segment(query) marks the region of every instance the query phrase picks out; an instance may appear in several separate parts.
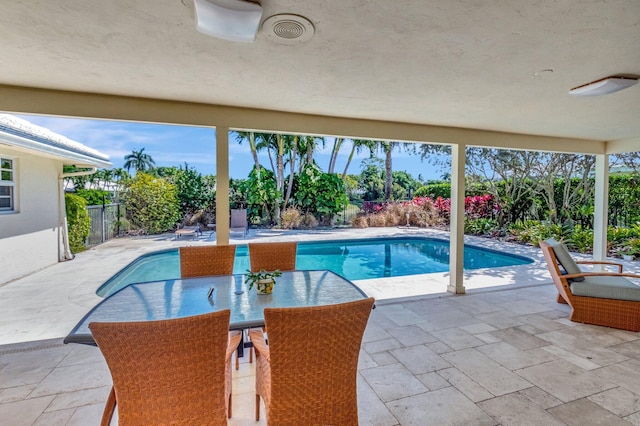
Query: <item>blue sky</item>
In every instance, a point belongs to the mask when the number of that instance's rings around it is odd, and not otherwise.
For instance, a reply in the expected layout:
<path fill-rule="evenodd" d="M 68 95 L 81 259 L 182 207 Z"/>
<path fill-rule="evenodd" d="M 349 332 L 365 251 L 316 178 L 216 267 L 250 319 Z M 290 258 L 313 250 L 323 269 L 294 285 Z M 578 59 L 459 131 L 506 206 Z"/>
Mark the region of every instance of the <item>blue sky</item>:
<path fill-rule="evenodd" d="M 142 148 L 155 160 L 157 166 L 180 166 L 186 163 L 203 174 L 215 174 L 215 129 L 209 128 L 151 124 L 28 115 L 16 115 L 19 117 L 109 155 L 114 167 L 122 167 L 124 163 L 124 156 Z M 402 151 L 395 151 L 393 157 L 393 171 L 407 171 L 416 178 L 421 174 L 424 179 L 437 179 L 442 175 L 443 171 L 428 163 L 421 162 L 419 157 Z M 246 178 L 251 169 L 253 161 L 247 144 L 239 145 L 232 134 L 230 138 L 230 177 L 235 178 Z M 327 147 L 316 153 L 314 157 L 323 170 L 327 169 L 333 139 L 328 138 Z M 343 145 L 336 169 L 340 174 L 343 170 L 351 147 L 350 140 Z M 349 174 L 359 174 L 361 170 L 360 160 L 368 158 L 368 151 L 364 150 L 351 164 L 348 171 Z M 262 164 L 269 168 L 269 161 L 266 154 L 262 154 L 260 158 Z M 381 152 L 378 157 L 384 158 Z"/>

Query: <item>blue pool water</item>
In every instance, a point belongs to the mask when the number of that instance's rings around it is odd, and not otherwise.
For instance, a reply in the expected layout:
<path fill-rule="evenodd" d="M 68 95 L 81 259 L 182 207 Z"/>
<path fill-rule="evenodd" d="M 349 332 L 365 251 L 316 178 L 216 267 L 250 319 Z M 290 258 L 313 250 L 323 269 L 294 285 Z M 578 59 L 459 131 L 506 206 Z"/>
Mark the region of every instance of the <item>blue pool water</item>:
<path fill-rule="evenodd" d="M 430 238 L 409 237 L 348 240 L 334 240 L 318 242 L 298 242 L 296 265 L 297 269 L 310 270 L 328 269 L 351 280 L 356 280 L 442 272 L 449 271 L 449 241 Z M 180 271 L 178 249 L 169 249 L 143 255 L 121 270 L 98 289 L 97 294 L 104 297 L 131 283 L 153 281 L 180 278 Z M 529 258 L 477 247 L 465 245 L 464 262 L 464 269 L 477 269 L 528 264 L 534 262 Z M 233 273 L 243 273 L 250 268 L 247 245 L 237 247 Z"/>

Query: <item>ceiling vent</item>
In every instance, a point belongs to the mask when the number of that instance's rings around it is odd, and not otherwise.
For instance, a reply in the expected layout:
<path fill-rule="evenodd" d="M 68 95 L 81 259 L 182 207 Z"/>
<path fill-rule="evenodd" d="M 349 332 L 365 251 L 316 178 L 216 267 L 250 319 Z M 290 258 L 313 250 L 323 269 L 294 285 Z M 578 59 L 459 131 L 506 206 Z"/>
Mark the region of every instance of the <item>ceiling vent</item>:
<path fill-rule="evenodd" d="M 306 18 L 298 15 L 288 14 L 278 14 L 270 17 L 265 20 L 262 25 L 263 33 L 272 41 L 282 44 L 296 44 L 310 40 L 313 36 L 315 31 L 313 24 Z"/>

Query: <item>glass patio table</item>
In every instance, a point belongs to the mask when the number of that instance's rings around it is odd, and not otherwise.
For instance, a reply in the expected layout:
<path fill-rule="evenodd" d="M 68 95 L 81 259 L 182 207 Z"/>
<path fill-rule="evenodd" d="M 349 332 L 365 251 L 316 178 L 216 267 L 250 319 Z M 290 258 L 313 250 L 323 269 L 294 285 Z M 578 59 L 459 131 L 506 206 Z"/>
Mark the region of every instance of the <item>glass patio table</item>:
<path fill-rule="evenodd" d="M 243 274 L 166 280 L 129 285 L 108 297 L 87 313 L 64 340 L 65 343 L 95 344 L 88 326 L 90 322 L 115 322 L 146 321 L 178 318 L 197 315 L 219 310 L 230 309 L 230 330 L 241 330 L 264 325 L 264 308 L 277 307 L 304 307 L 334 304 L 360 300 L 368 296 L 350 281 L 330 271 L 324 270 L 297 270 L 282 273 L 281 277 L 277 278 L 272 295 L 258 295 L 255 289 L 249 290 Z"/>

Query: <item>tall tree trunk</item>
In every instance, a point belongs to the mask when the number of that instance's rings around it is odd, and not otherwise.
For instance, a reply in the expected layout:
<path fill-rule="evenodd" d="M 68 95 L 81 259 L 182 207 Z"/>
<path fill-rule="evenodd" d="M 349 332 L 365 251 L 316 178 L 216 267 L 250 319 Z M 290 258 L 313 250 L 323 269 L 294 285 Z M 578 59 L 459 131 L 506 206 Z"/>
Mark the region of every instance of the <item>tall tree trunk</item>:
<path fill-rule="evenodd" d="M 290 174 L 288 182 L 287 190 L 282 208 L 286 209 L 289 200 L 291 195 L 293 185 L 293 181 L 295 166 L 295 162 L 297 155 L 297 146 L 298 138 L 296 135 L 294 138 L 291 155 L 290 166 Z"/>
<path fill-rule="evenodd" d="M 278 192 L 281 200 L 283 195 L 284 171 L 284 139 L 279 133 L 276 137 L 276 144 L 277 150 L 276 163 L 277 167 L 276 180 L 276 184 Z M 275 215 L 276 223 L 280 225 L 281 219 L 281 206 L 278 200 L 275 205 Z"/>
<path fill-rule="evenodd" d="M 393 143 L 389 141 L 388 145 L 385 145 L 385 155 L 386 153 L 385 162 L 385 182 L 384 195 L 385 201 L 390 201 L 392 198 L 392 189 L 393 185 L 392 168 L 392 153 Z"/>
<path fill-rule="evenodd" d="M 334 142 L 333 148 L 328 169 L 328 173 L 334 173 L 334 171 L 339 151 L 344 140 L 344 138 L 336 138 Z"/>
<path fill-rule="evenodd" d="M 256 169 L 259 173 L 260 168 L 259 159 L 258 159 L 256 143 L 255 142 L 255 133 L 253 132 L 249 132 L 249 141 L 251 153 L 253 157 Z"/>
<path fill-rule="evenodd" d="M 355 153 L 356 149 L 357 146 L 355 141 L 353 141 L 353 145 L 351 150 L 349 156 L 342 175 L 342 181 L 345 182 L 347 174 L 347 171 L 349 167 Z"/>

